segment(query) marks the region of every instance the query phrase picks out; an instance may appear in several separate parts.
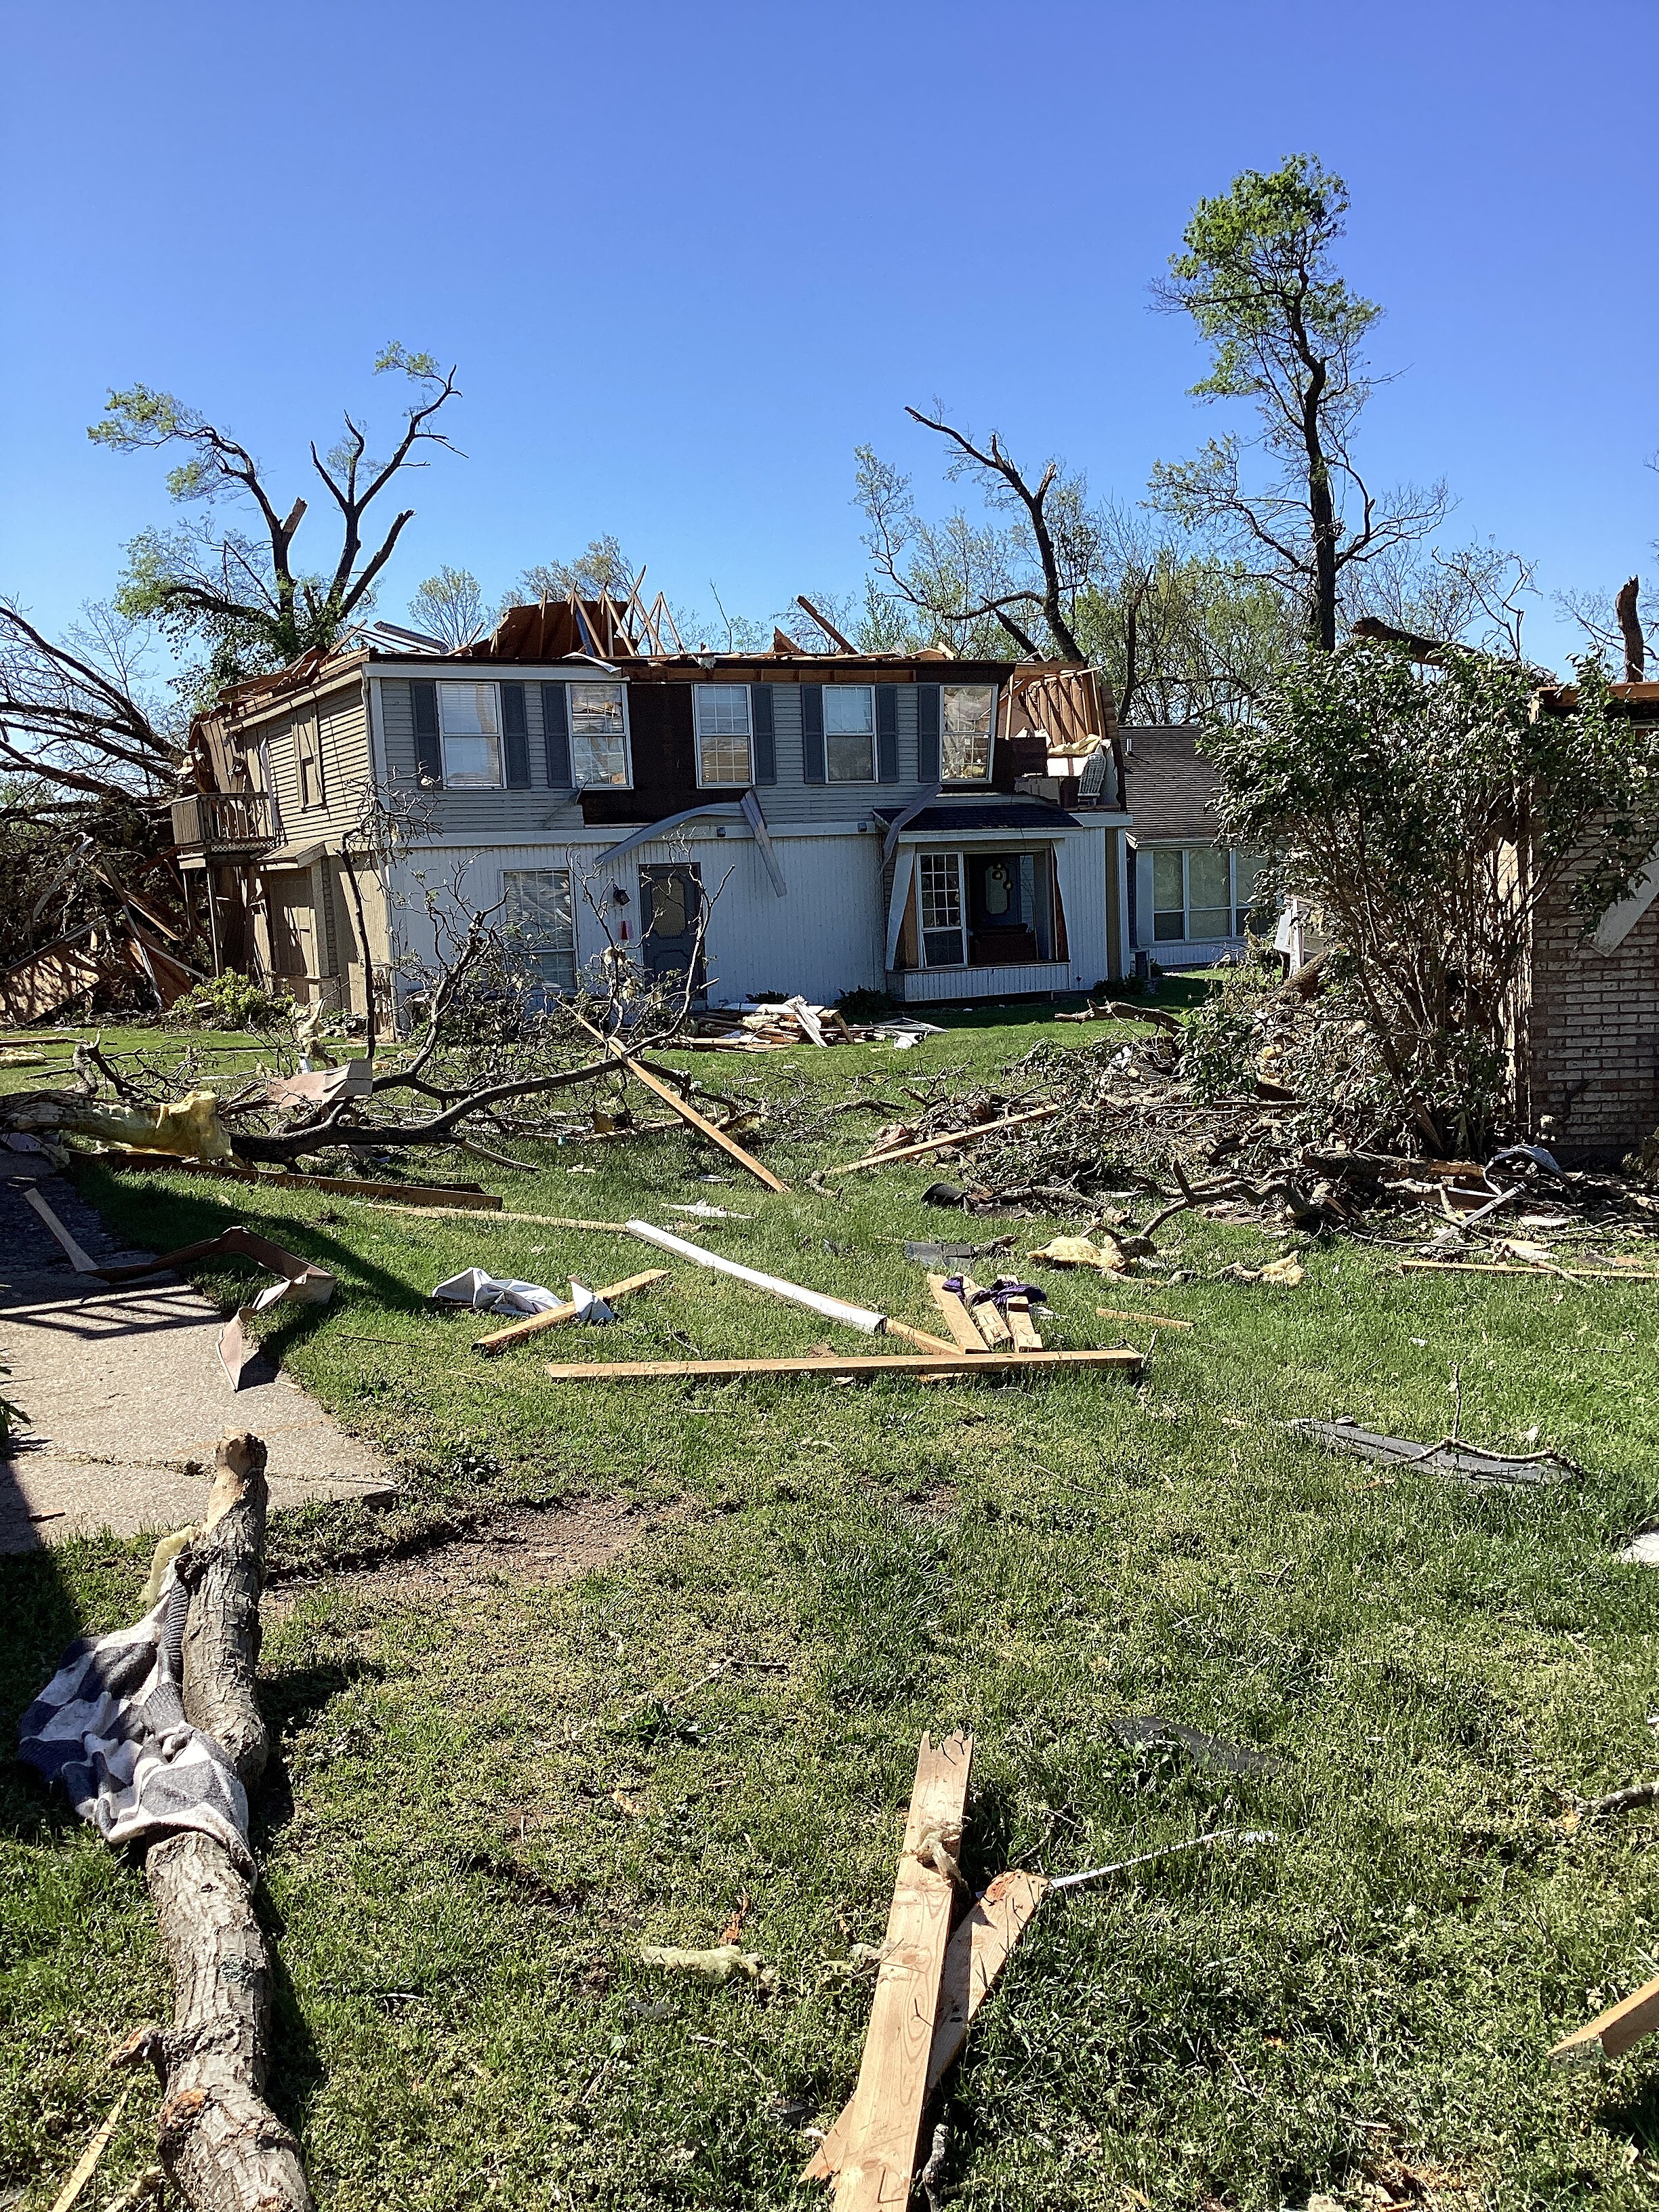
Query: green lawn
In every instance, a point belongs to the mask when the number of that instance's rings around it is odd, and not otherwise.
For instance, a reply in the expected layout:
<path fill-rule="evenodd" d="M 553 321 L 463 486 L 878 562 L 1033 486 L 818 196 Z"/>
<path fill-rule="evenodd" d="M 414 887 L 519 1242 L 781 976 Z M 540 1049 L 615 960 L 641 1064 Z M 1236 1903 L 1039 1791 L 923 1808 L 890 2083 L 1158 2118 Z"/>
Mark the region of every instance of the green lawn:
<path fill-rule="evenodd" d="M 1659 1577 L 1609 1556 L 1659 1505 L 1658 1289 L 1398 1275 L 1385 1249 L 1334 1243 L 1293 1290 L 1202 1279 L 1282 1248 L 1259 1232 L 1182 1217 L 1158 1240 L 1200 1279 L 1115 1291 L 1056 1274 L 1051 1344 L 1148 1340 L 1093 1310 L 1136 1304 L 1198 1324 L 1159 1335 L 1148 1377 L 848 1389 L 802 1381 L 554 1385 L 544 1358 L 802 1353 L 831 1333 L 812 1317 L 684 1267 L 605 1335 L 556 1335 L 488 1364 L 469 1350 L 479 1325 L 425 1304 L 432 1283 L 468 1263 L 550 1283 L 607 1281 L 652 1263 L 625 1238 L 383 1212 L 302 1191 L 248 1189 L 85 1162 L 80 1185 L 124 1237 L 166 1246 L 242 1219 L 338 1273 L 336 1303 L 276 1331 L 287 1369 L 409 1463 L 397 1506 L 326 1510 L 276 1525 L 280 1590 L 264 1663 L 281 1745 L 258 1837 L 283 1986 L 275 2102 L 299 2130 L 322 2207 L 795 2206 L 828 2200 L 793 2179 L 855 2078 L 870 1984 L 848 1956 L 881 1935 L 918 1736 L 967 1724 L 977 1739 L 967 1860 L 975 1887 L 1006 1864 L 1066 1873 L 1224 1822 L 1276 1829 L 1277 1850 L 1192 1858 L 1049 1901 L 980 2019 L 943 2102 L 961 2207 L 1302 2207 L 1310 2197 L 1509 2206 L 1659 2203 L 1659 2040 L 1602 2073 L 1553 2074 L 1543 2056 L 1557 2035 L 1654 1972 L 1659 1881 L 1649 1814 L 1566 1838 L 1552 1784 L 1590 1794 L 1653 1771 Z M 117 2093 L 106 2049 L 168 2000 L 142 1880 L 14 1765 L 0 1776 L 0 2194 L 43 2209 Z M 796 1190 L 774 1197 L 680 1133 L 553 1152 L 533 1178 L 447 1159 L 524 1210 L 618 1220 L 703 1196 L 754 1218 L 685 1230 L 734 1256 L 927 1324 L 932 1309 L 903 1238 L 1018 1232 L 1020 1255 L 1067 1222 L 973 1224 L 921 1204 L 927 1163 L 806 1191 L 809 1170 L 858 1152 L 878 1116 L 846 1114 L 810 1140 L 757 1144 Z M 704 1079 L 823 1105 L 951 1068 L 988 1084 L 1041 1038 L 1088 1052 L 1115 1033 L 1013 1008 L 901 1054 L 877 1047 L 695 1063 Z M 104 1541 L 0 1565 L 0 1724 L 9 1730 L 71 1634 L 133 1614 L 149 1547 Z M 1589 1470 L 1583 1483 L 1496 1496 L 1323 1455 L 1286 1435 L 1287 1419 L 1338 1413 L 1429 1440 L 1446 1429 L 1455 1364 L 1468 1437 L 1514 1449 L 1532 1428 Z M 602 1571 L 556 1583 L 501 1565 L 448 1586 L 386 1571 L 387 1559 L 538 1504 L 626 1499 L 653 1509 L 635 1544 Z M 747 1898 L 742 1938 L 777 1970 L 776 1990 L 706 1986 L 641 1966 L 641 1942 L 709 1945 Z M 1273 1754 L 1245 1778 L 1117 1742 L 1113 1718 L 1156 1713 Z M 83 2204 L 102 2203 L 152 2155 L 155 2094 L 143 2083 Z"/>

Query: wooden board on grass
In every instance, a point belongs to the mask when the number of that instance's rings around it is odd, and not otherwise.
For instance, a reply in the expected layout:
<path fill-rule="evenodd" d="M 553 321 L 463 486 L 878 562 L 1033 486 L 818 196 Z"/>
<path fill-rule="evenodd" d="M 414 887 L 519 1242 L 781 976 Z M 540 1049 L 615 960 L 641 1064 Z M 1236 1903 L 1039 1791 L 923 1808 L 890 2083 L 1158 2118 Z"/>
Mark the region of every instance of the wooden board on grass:
<path fill-rule="evenodd" d="M 938 1862 L 942 1851 L 954 1859 L 959 1850 L 974 1742 L 964 1732 L 933 1746 L 925 1735 L 921 1747 L 836 2198 L 840 2212 L 870 2212 L 908 2203 L 953 1901 L 953 1881 Z"/>
<path fill-rule="evenodd" d="M 605 1045 L 608 1055 L 614 1057 L 632 1078 L 664 1101 L 681 1120 L 727 1154 L 766 1188 L 778 1194 L 787 1194 L 789 1187 L 724 1132 L 696 1110 L 670 1086 L 641 1065 L 617 1043 L 571 1008 L 572 1017 L 586 1032 Z"/>
<path fill-rule="evenodd" d="M 1050 1886 L 1044 1876 L 1013 1869 L 996 1877 L 950 1940 L 942 1972 L 924 2096 L 930 2099 L 965 2043 L 968 2027 Z M 802 2174 L 802 2179 L 834 2179 L 842 2168 L 853 2116 L 853 2100 L 849 2099 Z"/>
<path fill-rule="evenodd" d="M 1040 1370 L 1101 1368 L 1139 1373 L 1143 1355 L 1129 1347 L 1097 1349 L 1042 1351 L 1015 1355 L 992 1353 L 921 1356 L 815 1356 L 804 1358 L 550 1364 L 544 1371 L 556 1381 L 627 1381 L 681 1377 L 705 1378 L 801 1375 L 869 1380 L 885 1376 L 903 1379 L 934 1376 L 1024 1374 Z"/>
<path fill-rule="evenodd" d="M 574 1321 L 582 1310 L 574 1302 L 568 1302 L 532 1316 L 474 1341 L 473 1349 L 489 1356 L 528 1337 Z M 594 1291 L 594 1298 L 609 1304 L 667 1279 L 670 1270 L 654 1269 L 639 1273 Z"/>
<path fill-rule="evenodd" d="M 1659 2028 L 1659 1978 L 1655 1978 L 1626 1999 L 1602 2012 L 1550 2050 L 1550 2063 L 1560 2066 L 1615 2058 Z"/>
<path fill-rule="evenodd" d="M 943 1318 L 957 1348 L 964 1354 L 981 1354 L 989 1349 L 963 1297 L 946 1288 L 947 1277 L 930 1273 L 926 1279 L 930 1293 Z"/>

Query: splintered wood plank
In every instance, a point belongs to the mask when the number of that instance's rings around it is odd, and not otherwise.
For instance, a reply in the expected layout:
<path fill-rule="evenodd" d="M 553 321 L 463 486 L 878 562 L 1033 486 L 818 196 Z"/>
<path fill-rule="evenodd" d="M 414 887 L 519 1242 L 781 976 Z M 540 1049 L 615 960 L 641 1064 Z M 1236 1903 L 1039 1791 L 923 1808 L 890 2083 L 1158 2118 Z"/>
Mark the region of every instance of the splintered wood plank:
<path fill-rule="evenodd" d="M 981 1286 L 964 1273 L 962 1279 L 963 1300 L 986 1344 L 993 1348 L 1013 1345 L 1012 1332 L 1001 1312 L 988 1298 L 976 1304 L 972 1302 Z"/>
<path fill-rule="evenodd" d="M 958 1350 L 966 1354 L 981 1354 L 988 1348 L 963 1299 L 945 1287 L 947 1279 L 944 1275 L 929 1273 L 927 1278 L 927 1287 Z"/>
<path fill-rule="evenodd" d="M 968 2027 L 1049 1887 L 1047 1878 L 1016 1869 L 998 1875 L 949 1942 L 942 1972 L 924 2099 L 930 2099 L 965 2043 Z M 802 2179 L 833 2179 L 842 2169 L 854 2105 L 850 2098 L 803 2172 Z"/>
<path fill-rule="evenodd" d="M 1042 1340 L 1032 1320 L 1029 1303 L 1023 1299 L 1010 1299 L 1006 1308 L 1006 1318 L 1017 1349 L 1022 1355 L 1042 1350 Z"/>
<path fill-rule="evenodd" d="M 824 1173 L 834 1176 L 907 1160 L 940 1150 L 971 1144 L 1001 1131 L 1053 1117 L 1061 1110 L 1058 1106 L 1046 1106 L 943 1134 L 829 1168 Z"/>
<path fill-rule="evenodd" d="M 836 2185 L 836 2204 L 844 2212 L 878 2212 L 878 2208 L 903 2208 L 908 2202 L 951 1913 L 952 1881 L 930 1858 L 948 1853 L 953 1860 L 959 1850 L 973 1747 L 971 1735 L 960 1732 L 935 1747 L 922 1738 L 843 2161 Z"/>
<path fill-rule="evenodd" d="M 1551 2063 L 1561 2066 L 1614 2058 L 1659 2028 L 1659 1978 L 1655 1978 L 1624 2001 L 1609 2008 L 1554 2046 L 1548 2054 Z"/>
<path fill-rule="evenodd" d="M 724 1152 L 769 1190 L 786 1194 L 789 1187 L 731 1138 L 693 1108 L 671 1086 L 657 1078 L 580 1014 L 572 1010 L 573 1018 L 590 1035 L 605 1045 L 608 1055 L 615 1057 L 633 1079 L 661 1099 L 680 1119 Z"/>
<path fill-rule="evenodd" d="M 1128 1346 L 1100 1349 L 1049 1350 L 1018 1354 L 908 1356 L 814 1356 L 803 1358 L 549 1364 L 544 1370 L 553 1380 L 617 1381 L 681 1377 L 808 1375 L 866 1380 L 885 1376 L 910 1379 L 1064 1368 L 1114 1368 L 1139 1373 L 1143 1355 Z"/>
<path fill-rule="evenodd" d="M 491 1356 L 507 1346 L 545 1330 L 575 1320 L 580 1310 L 574 1302 L 567 1302 L 514 1323 L 474 1341 L 474 1350 Z M 595 1298 L 611 1305 L 622 1298 L 667 1279 L 670 1270 L 654 1269 L 639 1273 L 616 1283 L 603 1286 L 593 1293 Z"/>
<path fill-rule="evenodd" d="M 897 1338 L 924 1352 L 949 1358 L 953 1356 L 957 1348 L 955 1345 L 905 1322 L 885 1316 L 882 1334 Z"/>

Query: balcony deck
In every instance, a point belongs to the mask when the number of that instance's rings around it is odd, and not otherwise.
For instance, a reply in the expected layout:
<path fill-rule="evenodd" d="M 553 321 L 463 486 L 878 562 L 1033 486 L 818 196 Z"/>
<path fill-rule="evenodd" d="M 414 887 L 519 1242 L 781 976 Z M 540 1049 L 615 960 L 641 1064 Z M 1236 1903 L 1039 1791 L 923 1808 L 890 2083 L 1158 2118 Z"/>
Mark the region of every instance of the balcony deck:
<path fill-rule="evenodd" d="M 175 799 L 171 805 L 173 838 L 182 854 L 205 859 L 216 856 L 245 857 L 270 849 L 275 843 L 270 803 L 265 795 L 254 793 L 198 793 Z"/>

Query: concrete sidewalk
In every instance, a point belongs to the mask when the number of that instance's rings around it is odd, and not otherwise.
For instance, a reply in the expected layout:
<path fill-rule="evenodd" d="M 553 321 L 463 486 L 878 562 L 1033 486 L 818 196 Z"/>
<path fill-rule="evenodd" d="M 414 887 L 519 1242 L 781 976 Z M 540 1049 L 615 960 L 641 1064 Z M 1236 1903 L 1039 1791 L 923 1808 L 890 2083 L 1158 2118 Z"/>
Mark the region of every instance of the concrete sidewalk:
<path fill-rule="evenodd" d="M 119 1534 L 184 1526 L 204 1512 L 217 1439 L 230 1430 L 252 1429 L 267 1443 L 272 1506 L 287 1509 L 313 1498 L 387 1497 L 396 1486 L 388 1464 L 375 1448 L 349 1437 L 297 1384 L 256 1359 L 241 1389 L 234 1391 L 216 1352 L 224 1316 L 189 1285 L 166 1279 L 135 1286 L 111 1286 L 74 1271 L 22 1194 L 31 1181 L 90 1256 L 112 1264 L 148 1255 L 118 1250 L 96 1216 L 40 1158 L 0 1152 L 0 1394 L 21 1405 L 31 1419 L 8 1459 L 0 1459 L 0 1552 L 17 1552 L 105 1528 Z"/>

